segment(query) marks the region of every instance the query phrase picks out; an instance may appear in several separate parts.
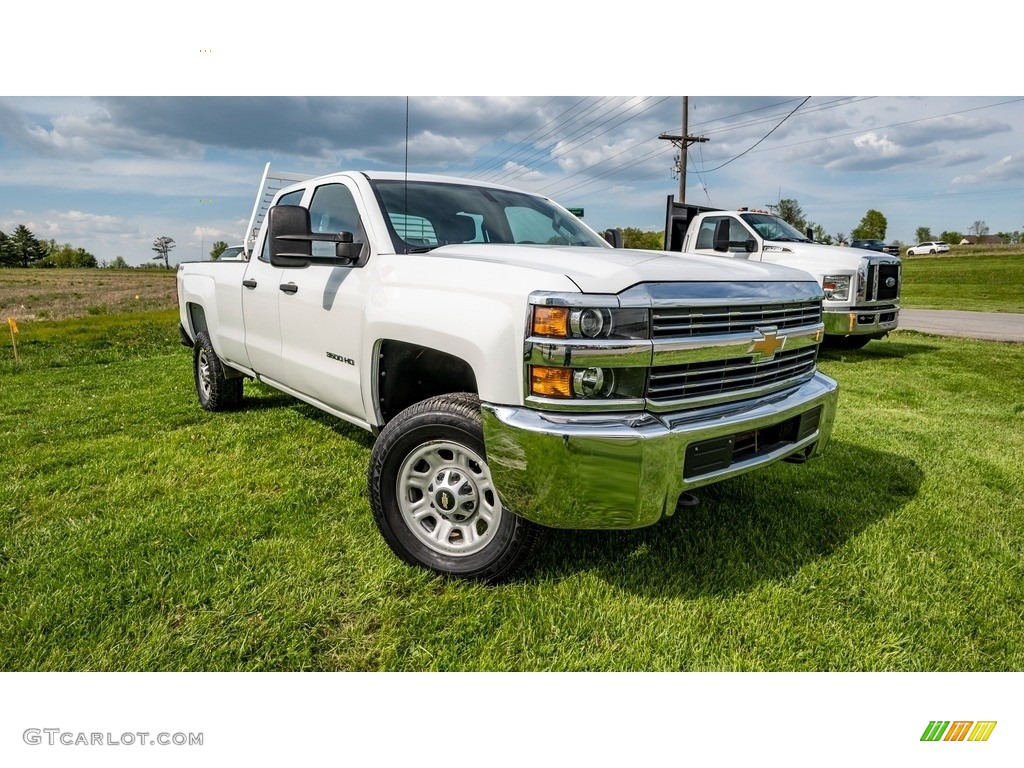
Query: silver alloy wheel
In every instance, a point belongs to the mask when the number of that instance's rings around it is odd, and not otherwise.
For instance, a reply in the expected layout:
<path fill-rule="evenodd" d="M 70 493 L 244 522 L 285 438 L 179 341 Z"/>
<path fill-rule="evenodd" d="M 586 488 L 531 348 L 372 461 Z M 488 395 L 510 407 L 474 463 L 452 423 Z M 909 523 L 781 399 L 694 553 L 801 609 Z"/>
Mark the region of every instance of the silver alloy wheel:
<path fill-rule="evenodd" d="M 464 556 L 479 552 L 490 543 L 501 522 L 502 507 L 485 461 L 473 451 L 458 443 L 449 441 L 432 441 L 420 445 L 405 458 L 398 472 L 396 483 L 396 494 L 403 521 L 420 542 L 435 552 L 450 556 Z"/>
<path fill-rule="evenodd" d="M 209 359 L 205 350 L 200 349 L 198 353 L 197 362 L 198 382 L 204 401 L 210 399 L 212 391 L 212 373 Z"/>

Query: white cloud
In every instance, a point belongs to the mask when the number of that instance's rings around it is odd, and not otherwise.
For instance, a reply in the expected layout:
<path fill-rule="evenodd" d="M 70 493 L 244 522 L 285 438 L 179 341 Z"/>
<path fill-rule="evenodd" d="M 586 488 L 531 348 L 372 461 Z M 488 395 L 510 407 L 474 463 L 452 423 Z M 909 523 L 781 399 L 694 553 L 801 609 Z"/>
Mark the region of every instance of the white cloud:
<path fill-rule="evenodd" d="M 1024 152 L 1003 157 L 997 162 L 982 169 L 978 173 L 959 176 L 953 179 L 954 184 L 977 184 L 989 182 L 1016 182 L 1024 180 Z"/>
<path fill-rule="evenodd" d="M 193 240 L 199 240 L 204 239 L 208 241 L 231 239 L 237 236 L 233 233 L 216 227 L 209 227 L 197 226 L 193 231 L 191 236 Z"/>

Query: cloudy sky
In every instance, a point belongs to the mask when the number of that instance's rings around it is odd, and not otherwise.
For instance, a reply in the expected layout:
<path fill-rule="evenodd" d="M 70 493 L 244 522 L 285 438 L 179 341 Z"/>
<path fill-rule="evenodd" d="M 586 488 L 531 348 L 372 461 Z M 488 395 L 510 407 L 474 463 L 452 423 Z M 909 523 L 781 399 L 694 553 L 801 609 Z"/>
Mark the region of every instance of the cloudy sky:
<path fill-rule="evenodd" d="M 687 202 L 726 208 L 796 198 L 808 218 L 832 234 L 849 233 L 871 207 L 887 216 L 889 240 L 912 241 L 917 227 L 963 231 L 980 219 L 994 232 L 1024 229 L 1024 99 L 1015 95 L 1013 46 L 952 44 L 949 19 L 868 0 L 837 29 L 800 0 L 789 14 L 744 0 L 730 2 L 727 26 L 719 12 L 676 18 L 661 4 L 632 0 L 629 15 L 583 14 L 578 5 L 519 0 L 515 13 L 488 20 L 478 4 L 454 0 L 411 6 L 397 16 L 387 8 L 363 4 L 320 6 L 315 17 L 278 10 L 271 30 L 263 13 L 237 4 L 182 1 L 158 20 L 126 17 L 123 4 L 99 0 L 87 8 L 69 3 L 17 6 L 11 25 L 46 29 L 46 57 L 35 35 L 8 35 L 0 54 L 0 223 L 0 231 L 24 224 L 40 237 L 84 247 L 103 260 L 151 261 L 153 239 L 168 235 L 178 243 L 171 260 L 203 259 L 213 241 L 240 242 L 263 166 L 314 174 L 340 169 L 404 169 L 460 175 L 537 191 L 584 212 L 590 226 L 662 230 L 666 196 L 677 192 L 673 147 L 657 135 L 681 132 L 681 92 L 704 94 L 690 97 L 689 130 L 709 140 L 690 149 Z M 995 0 L 976 0 L 979 14 Z M 935 41 L 922 49 L 904 40 Z M 784 91 L 831 95 L 770 95 Z M 119 24 L 95 24 L 107 15 Z M 983 92 L 988 96 L 933 95 Z"/>
<path fill-rule="evenodd" d="M 240 242 L 264 164 L 285 170 L 316 174 L 338 169 L 403 169 L 407 150 L 409 169 L 488 180 L 547 194 L 567 206 L 585 208 L 585 220 L 598 230 L 614 226 L 661 230 L 666 196 L 679 190 L 672 171 L 675 148 L 657 136 L 681 131 L 681 96 L 578 96 L 532 97 L 410 97 L 406 148 L 406 97 L 2 97 L 0 105 L 0 229 L 8 233 L 18 224 L 26 224 L 38 237 L 81 246 L 107 261 L 119 255 L 135 265 L 152 259 L 152 239 L 166 234 L 176 240 L 175 260 L 200 259 L 214 241 Z M 1024 229 L 1024 97 L 707 96 L 690 98 L 690 131 L 709 140 L 690 149 L 687 201 L 717 207 L 762 206 L 783 198 L 797 198 L 808 218 L 832 233 L 849 233 L 869 208 L 879 209 L 889 221 L 887 238 L 911 242 L 918 226 L 965 232 L 975 220 L 985 220 L 992 232 Z"/>

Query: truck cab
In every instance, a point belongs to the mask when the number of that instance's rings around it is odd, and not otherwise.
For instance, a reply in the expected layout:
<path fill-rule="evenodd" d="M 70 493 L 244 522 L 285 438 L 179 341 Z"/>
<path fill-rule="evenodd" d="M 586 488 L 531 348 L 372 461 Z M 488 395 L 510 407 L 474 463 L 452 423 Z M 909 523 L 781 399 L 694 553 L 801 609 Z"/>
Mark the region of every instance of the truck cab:
<path fill-rule="evenodd" d="M 722 210 L 677 204 L 669 196 L 666 226 L 666 249 L 790 266 L 809 272 L 822 287 L 825 297 L 823 306 L 826 340 L 830 345 L 848 349 L 860 348 L 870 340 L 882 338 L 898 326 L 899 304 L 902 276 L 899 258 L 875 251 L 855 248 L 843 248 L 816 243 L 779 217 L 767 211 L 752 209 Z"/>

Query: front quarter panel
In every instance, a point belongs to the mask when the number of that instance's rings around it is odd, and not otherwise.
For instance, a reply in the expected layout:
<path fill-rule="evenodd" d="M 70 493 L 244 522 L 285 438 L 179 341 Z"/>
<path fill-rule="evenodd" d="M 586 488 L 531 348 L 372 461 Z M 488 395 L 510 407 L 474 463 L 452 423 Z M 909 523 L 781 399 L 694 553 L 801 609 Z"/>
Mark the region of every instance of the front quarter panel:
<path fill-rule="evenodd" d="M 528 295 L 535 290 L 579 292 L 566 276 L 538 272 L 513 265 L 431 258 L 428 254 L 379 256 L 379 280 L 367 297 L 365 309 L 367 339 L 375 350 L 382 341 L 401 341 L 446 353 L 467 362 L 473 370 L 481 399 L 496 404 L 515 405 L 523 402 L 523 367 Z M 365 382 L 367 414 L 376 411 L 376 379 Z M 375 369 L 366 373 L 375 378 Z"/>

